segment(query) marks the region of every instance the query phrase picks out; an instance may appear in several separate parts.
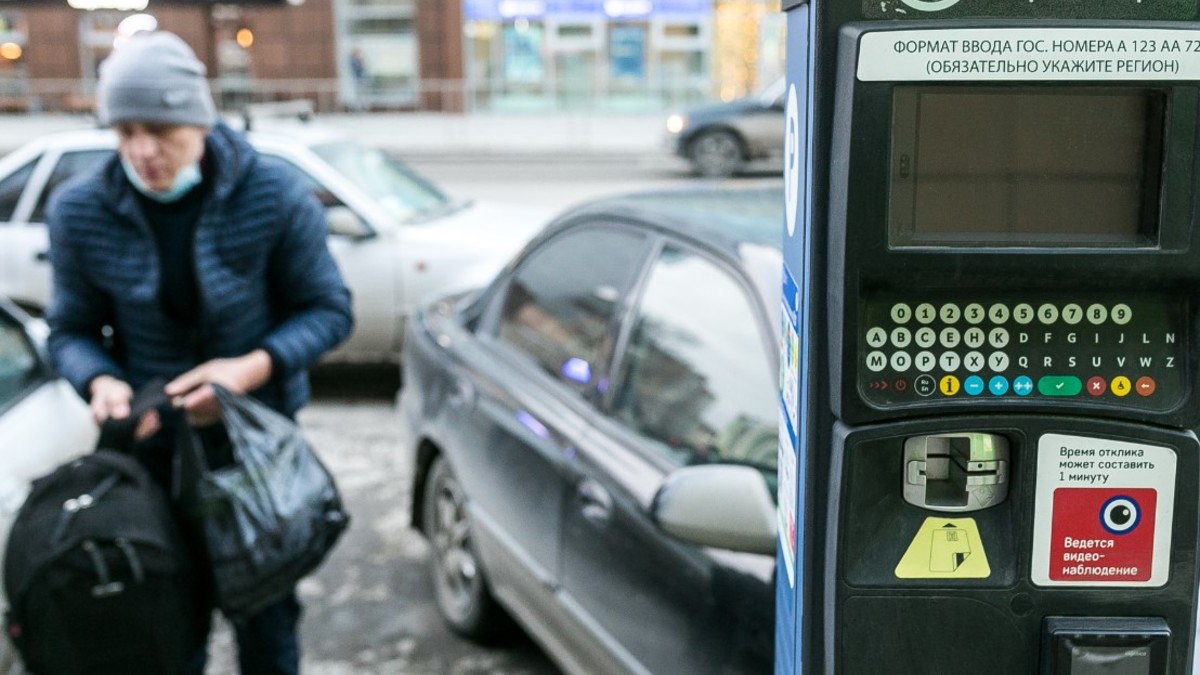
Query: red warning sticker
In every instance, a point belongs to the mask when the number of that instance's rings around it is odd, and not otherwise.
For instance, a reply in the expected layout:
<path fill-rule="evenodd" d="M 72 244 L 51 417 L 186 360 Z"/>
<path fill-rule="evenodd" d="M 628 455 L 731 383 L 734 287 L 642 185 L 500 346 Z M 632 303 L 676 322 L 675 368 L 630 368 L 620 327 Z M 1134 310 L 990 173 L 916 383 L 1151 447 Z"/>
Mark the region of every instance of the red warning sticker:
<path fill-rule="evenodd" d="M 1037 469 L 1030 576 L 1037 586 L 1161 587 L 1170 580 L 1171 548 L 1178 452 L 1171 447 L 1130 440 L 1051 433 L 1040 435 L 1037 445 Z"/>
<path fill-rule="evenodd" d="M 1148 581 L 1151 576 L 1157 503 L 1157 490 L 1148 488 L 1113 489 L 1109 488 L 1060 488 L 1054 491 L 1050 551 L 1049 578 L 1054 581 L 1076 582 L 1089 581 Z"/>

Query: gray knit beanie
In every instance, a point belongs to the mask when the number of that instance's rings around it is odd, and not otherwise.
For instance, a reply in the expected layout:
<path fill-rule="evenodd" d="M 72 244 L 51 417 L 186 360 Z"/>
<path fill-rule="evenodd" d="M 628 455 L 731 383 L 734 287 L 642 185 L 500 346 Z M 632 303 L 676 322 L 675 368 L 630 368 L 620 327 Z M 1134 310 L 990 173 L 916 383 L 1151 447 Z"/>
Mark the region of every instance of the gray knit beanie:
<path fill-rule="evenodd" d="M 110 125 L 122 122 L 158 123 L 210 127 L 216 122 L 216 111 L 206 77 L 206 69 L 186 43 L 174 33 L 156 31 L 135 34 L 100 64 L 97 91 L 98 112 L 101 123 Z"/>

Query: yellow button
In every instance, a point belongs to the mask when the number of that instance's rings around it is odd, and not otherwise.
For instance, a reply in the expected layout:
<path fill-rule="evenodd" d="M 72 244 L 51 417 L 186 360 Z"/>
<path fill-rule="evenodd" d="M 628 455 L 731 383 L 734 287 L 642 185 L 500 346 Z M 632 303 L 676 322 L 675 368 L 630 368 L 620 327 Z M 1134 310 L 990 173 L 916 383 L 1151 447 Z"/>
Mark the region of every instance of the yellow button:
<path fill-rule="evenodd" d="M 960 391 L 960 382 L 958 378 L 952 375 L 944 375 L 939 382 L 939 389 L 944 396 L 954 396 Z"/>
<path fill-rule="evenodd" d="M 1128 377 L 1122 376 L 1114 377 L 1111 383 L 1110 388 L 1114 395 L 1119 397 L 1123 397 L 1130 393 L 1131 389 L 1131 383 Z"/>

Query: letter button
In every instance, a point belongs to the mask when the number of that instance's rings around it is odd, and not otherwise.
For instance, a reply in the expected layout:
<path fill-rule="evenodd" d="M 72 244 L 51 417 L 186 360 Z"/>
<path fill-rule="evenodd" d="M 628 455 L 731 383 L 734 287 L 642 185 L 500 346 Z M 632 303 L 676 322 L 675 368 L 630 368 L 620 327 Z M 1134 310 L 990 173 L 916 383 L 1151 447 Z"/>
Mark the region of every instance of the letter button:
<path fill-rule="evenodd" d="M 871 327 L 866 333 L 866 341 L 868 345 L 874 348 L 878 348 L 887 344 L 888 338 L 887 332 L 882 327 Z"/>

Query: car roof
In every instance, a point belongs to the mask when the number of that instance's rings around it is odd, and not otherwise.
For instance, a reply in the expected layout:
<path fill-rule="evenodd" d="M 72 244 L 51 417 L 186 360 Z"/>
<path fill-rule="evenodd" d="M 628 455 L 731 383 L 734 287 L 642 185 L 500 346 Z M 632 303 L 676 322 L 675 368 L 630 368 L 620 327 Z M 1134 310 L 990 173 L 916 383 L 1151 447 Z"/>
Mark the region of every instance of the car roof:
<path fill-rule="evenodd" d="M 349 137 L 345 130 L 330 125 L 294 120 L 272 120 L 264 122 L 259 121 L 247 135 L 255 145 L 301 144 L 309 147 L 335 141 L 346 141 Z M 57 148 L 68 149 L 114 147 L 114 135 L 110 127 L 90 126 L 44 134 L 30 143 L 38 146 L 40 151 Z M 236 122 L 230 125 L 238 129 L 241 125 Z"/>
<path fill-rule="evenodd" d="M 656 228 L 671 231 L 684 238 L 690 238 L 736 251 L 740 244 L 752 244 L 777 249 L 782 249 L 784 214 L 784 191 L 781 183 L 748 187 L 687 187 L 674 189 L 633 192 L 592 200 L 566 212 L 558 220 L 563 226 L 578 219 L 609 215 L 633 219 Z"/>

